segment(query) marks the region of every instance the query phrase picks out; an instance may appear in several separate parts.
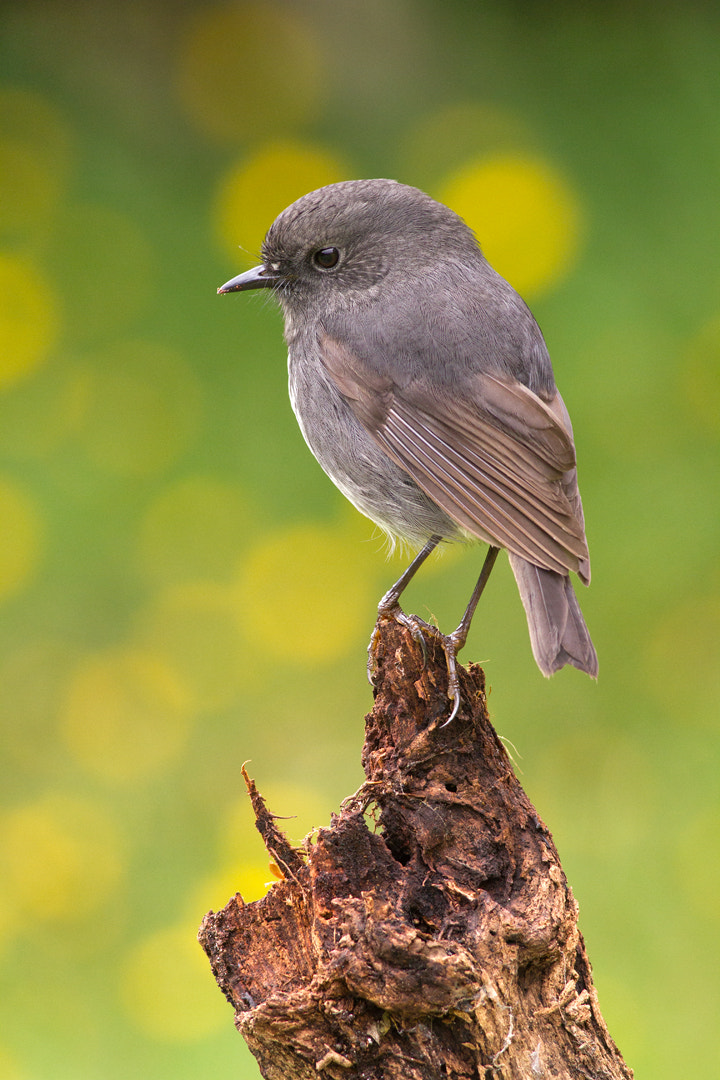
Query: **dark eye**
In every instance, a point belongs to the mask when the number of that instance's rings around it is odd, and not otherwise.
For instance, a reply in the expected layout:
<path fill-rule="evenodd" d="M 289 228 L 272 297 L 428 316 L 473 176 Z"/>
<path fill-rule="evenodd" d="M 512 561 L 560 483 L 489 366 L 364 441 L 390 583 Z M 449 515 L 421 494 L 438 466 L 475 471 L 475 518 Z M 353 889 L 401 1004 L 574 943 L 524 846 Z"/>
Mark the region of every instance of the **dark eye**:
<path fill-rule="evenodd" d="M 313 256 L 313 262 L 318 268 L 327 270 L 332 268 L 339 262 L 340 252 L 336 247 L 326 247 L 315 252 Z"/>

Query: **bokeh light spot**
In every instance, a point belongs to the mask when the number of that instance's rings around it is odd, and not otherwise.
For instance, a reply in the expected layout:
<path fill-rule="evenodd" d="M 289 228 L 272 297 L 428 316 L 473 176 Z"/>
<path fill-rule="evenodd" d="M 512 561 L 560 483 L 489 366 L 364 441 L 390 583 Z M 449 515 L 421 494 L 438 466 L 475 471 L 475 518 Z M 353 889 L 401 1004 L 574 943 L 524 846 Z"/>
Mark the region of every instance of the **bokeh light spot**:
<path fill-rule="evenodd" d="M 193 892 L 194 909 L 210 907 L 218 911 L 238 892 L 246 903 L 260 899 L 280 876 L 271 865 L 271 860 L 257 832 L 254 817 L 247 797 L 243 797 L 223 814 L 219 842 L 221 869 L 215 875 L 199 884 Z M 263 797 L 270 811 L 287 819 L 278 823 L 287 837 L 292 843 L 300 843 L 311 830 L 328 825 L 333 808 L 332 802 L 312 786 L 287 782 L 263 783 L 262 790 Z"/>
<path fill-rule="evenodd" d="M 0 233 L 17 239 L 36 235 L 44 228 L 61 195 L 66 181 L 71 155 L 72 137 L 65 119 L 56 107 L 37 93 L 10 87 L 0 90 Z"/>
<path fill-rule="evenodd" d="M 40 554 L 43 528 L 40 513 L 30 496 L 15 483 L 0 477 L 0 599 L 26 585 L 37 568 Z"/>
<path fill-rule="evenodd" d="M 565 178 L 547 162 L 541 159 L 511 155 L 501 155 L 473 160 L 447 178 L 436 196 L 457 212 L 475 232 L 487 258 L 500 275 L 504 277 L 523 295 L 537 295 L 551 288 L 567 274 L 578 252 L 582 227 L 582 216 L 578 198 Z"/>
<path fill-rule="evenodd" d="M 26 919 L 46 921 L 75 921 L 98 909 L 116 888 L 124 868 L 120 842 L 116 827 L 101 807 L 92 801 L 58 793 L 49 793 L 36 801 L 9 810 L 0 819 L 0 879 L 11 901 Z"/>
<path fill-rule="evenodd" d="M 255 863 L 239 862 L 229 865 L 227 869 L 201 881 L 193 891 L 194 910 L 209 910 L 220 911 L 238 892 L 246 904 L 260 899 L 266 895 L 270 886 L 278 879 L 270 867 L 269 855 Z"/>
<path fill-rule="evenodd" d="M 243 2 L 213 6 L 200 12 L 189 22 L 179 58 L 178 91 L 187 113 L 203 133 L 218 141 L 227 142 L 293 130 L 315 112 L 321 86 L 322 62 L 318 47 L 305 23 L 290 6 L 276 11 L 271 5 Z"/>
<path fill-rule="evenodd" d="M 17 1062 L 4 1048 L 0 1047 L 0 1080 L 30 1080 L 29 1074 L 20 1067 Z"/>
<path fill-rule="evenodd" d="M 68 331 L 78 340 L 101 338 L 126 326 L 146 308 L 154 295 L 155 267 L 154 251 L 141 229 L 129 216 L 103 205 L 86 204 L 66 208 L 54 219 L 47 246 L 47 264 L 57 281 Z"/>
<path fill-rule="evenodd" d="M 165 662 L 151 653 L 129 649 L 117 649 L 90 656 L 79 662 L 69 679 L 61 709 L 61 732 L 70 751 L 89 772 L 111 782 L 122 783 L 145 779 L 168 767 L 183 751 L 190 729 L 190 694 L 179 674 Z"/>
<path fill-rule="evenodd" d="M 276 216 L 290 204 L 309 191 L 348 178 L 348 169 L 336 154 L 323 148 L 289 141 L 269 144 L 231 170 L 221 182 L 214 209 L 216 233 L 221 244 L 236 263 L 249 265 L 257 261 L 264 236 Z"/>
<path fill-rule="evenodd" d="M 138 546 L 139 564 L 147 576 L 161 583 L 171 583 L 201 578 L 216 581 L 227 579 L 235 570 L 240 551 L 254 531 L 254 515 L 240 487 L 210 476 L 189 476 L 164 490 L 149 508 L 141 525 Z"/>
<path fill-rule="evenodd" d="M 329 825 L 331 815 L 336 809 L 329 796 L 318 788 L 299 782 L 269 780 L 262 783 L 262 794 L 266 804 L 271 811 L 282 818 L 281 829 L 292 843 L 299 844 L 314 830 Z M 247 803 L 243 813 L 248 814 Z M 238 805 L 238 812 L 242 812 L 242 807 Z"/>
<path fill-rule="evenodd" d="M 0 254 L 0 389 L 22 378 L 46 361 L 58 334 L 58 304 L 53 288 L 40 272 L 28 262 L 10 255 Z"/>
<path fill-rule="evenodd" d="M 137 944 L 126 959 L 121 976 L 121 997 L 128 1015 L 142 1032 L 160 1041 L 187 1043 L 204 1038 L 227 1023 L 227 1011 L 214 983 L 204 954 L 196 939 L 197 928 L 182 924 L 162 929 Z"/>
<path fill-rule="evenodd" d="M 278 657 L 297 662 L 323 663 L 338 659 L 363 633 L 373 615 L 373 579 L 355 558 L 342 529 L 317 525 L 302 525 L 266 538 L 249 553 L 243 564 L 237 593 L 238 611 L 244 632 L 250 641 L 261 643 Z"/>
<path fill-rule="evenodd" d="M 98 466 L 123 475 L 143 475 L 155 473 L 165 468 L 185 450 L 195 435 L 203 410 L 203 403 L 200 385 L 191 368 L 178 354 L 163 346 L 141 341 L 119 343 L 94 356 L 94 367 L 89 373 L 88 405 L 81 433 L 82 442 L 91 460 Z"/>
<path fill-rule="evenodd" d="M 183 680 L 192 696 L 193 709 L 200 711 L 224 707 L 236 700 L 242 684 L 241 646 L 242 640 L 237 623 L 237 617 L 230 590 L 213 583 L 198 582 L 174 586 L 162 592 L 140 616 L 137 638 L 142 646 L 160 657 L 173 669 L 182 673 Z"/>

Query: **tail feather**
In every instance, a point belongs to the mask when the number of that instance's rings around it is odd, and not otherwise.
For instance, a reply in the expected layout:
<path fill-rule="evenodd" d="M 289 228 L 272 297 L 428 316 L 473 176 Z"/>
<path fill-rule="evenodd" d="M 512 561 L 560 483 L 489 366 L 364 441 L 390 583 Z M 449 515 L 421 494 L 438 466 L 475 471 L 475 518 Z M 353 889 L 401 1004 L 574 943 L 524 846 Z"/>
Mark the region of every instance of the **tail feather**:
<path fill-rule="evenodd" d="M 548 678 L 567 663 L 596 679 L 598 672 L 598 659 L 570 580 L 569 576 L 540 568 L 509 552 L 510 563 L 515 576 L 527 618 L 533 654 L 540 671 Z"/>

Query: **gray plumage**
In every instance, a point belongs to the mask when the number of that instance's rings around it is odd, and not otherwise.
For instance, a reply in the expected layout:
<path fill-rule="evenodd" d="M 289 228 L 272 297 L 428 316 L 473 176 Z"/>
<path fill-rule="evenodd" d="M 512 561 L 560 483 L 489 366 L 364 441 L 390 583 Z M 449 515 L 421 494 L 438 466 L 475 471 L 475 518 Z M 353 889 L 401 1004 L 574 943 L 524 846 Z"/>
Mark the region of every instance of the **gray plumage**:
<path fill-rule="evenodd" d="M 263 265 L 228 282 L 219 292 L 272 286 L 284 312 L 291 402 L 306 441 L 324 470 L 356 507 L 392 535 L 422 546 L 430 540 L 478 538 L 495 547 L 507 547 L 527 617 L 534 657 L 546 676 L 568 663 L 596 677 L 598 660 L 568 576 L 571 570 L 589 584 L 590 570 L 570 418 L 556 387 L 544 338 L 525 303 L 486 261 L 472 232 L 454 212 L 413 188 L 388 180 L 365 180 L 332 185 L 306 195 L 281 213 L 269 230 L 263 246 Z"/>

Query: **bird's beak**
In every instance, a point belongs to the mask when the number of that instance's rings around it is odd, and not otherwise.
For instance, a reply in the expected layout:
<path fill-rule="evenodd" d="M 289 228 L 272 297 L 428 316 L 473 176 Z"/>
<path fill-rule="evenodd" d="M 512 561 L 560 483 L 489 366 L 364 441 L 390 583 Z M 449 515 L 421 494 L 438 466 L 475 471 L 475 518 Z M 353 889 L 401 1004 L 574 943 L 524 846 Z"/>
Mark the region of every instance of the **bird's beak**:
<path fill-rule="evenodd" d="M 235 277 L 224 284 L 217 290 L 218 294 L 224 294 L 229 292 L 271 287 L 279 281 L 281 276 L 277 271 L 265 265 L 259 265 Z"/>

